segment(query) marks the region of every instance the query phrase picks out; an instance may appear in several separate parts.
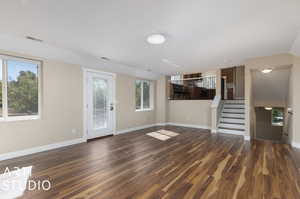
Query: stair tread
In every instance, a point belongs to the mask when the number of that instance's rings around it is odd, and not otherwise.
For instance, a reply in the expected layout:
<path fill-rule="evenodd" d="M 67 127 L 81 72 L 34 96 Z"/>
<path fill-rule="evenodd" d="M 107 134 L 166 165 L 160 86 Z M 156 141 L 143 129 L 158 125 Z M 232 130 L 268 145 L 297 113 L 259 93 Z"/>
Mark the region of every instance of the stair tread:
<path fill-rule="evenodd" d="M 227 117 L 222 116 L 221 118 L 228 119 L 239 119 L 244 120 L 246 118 L 244 117 L 231 117 L 225 116 Z"/>
<path fill-rule="evenodd" d="M 245 113 L 233 112 L 223 112 L 221 113 L 230 114 L 228 113 L 237 114 L 243 114 Z"/>
<path fill-rule="evenodd" d="M 224 105 L 224 109 L 246 109 L 243 107 L 225 107 Z"/>
<path fill-rule="evenodd" d="M 239 125 L 245 125 L 245 123 L 238 123 L 226 122 L 220 121 L 220 124 L 226 124 Z"/>
<path fill-rule="evenodd" d="M 245 105 L 245 103 L 234 103 L 226 102 L 223 104 L 234 105 Z"/>
<path fill-rule="evenodd" d="M 225 127 L 218 127 L 219 129 L 223 129 L 235 131 L 246 131 L 243 129 L 238 129 Z"/>
<path fill-rule="evenodd" d="M 218 128 L 224 128 L 239 129 L 245 129 L 245 125 L 243 124 L 228 123 L 219 123 Z"/>

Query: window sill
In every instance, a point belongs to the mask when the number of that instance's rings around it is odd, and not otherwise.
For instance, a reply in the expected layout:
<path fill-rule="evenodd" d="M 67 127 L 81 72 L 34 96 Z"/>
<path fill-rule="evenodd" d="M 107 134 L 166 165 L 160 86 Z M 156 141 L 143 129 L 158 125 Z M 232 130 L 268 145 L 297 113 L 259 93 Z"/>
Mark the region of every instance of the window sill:
<path fill-rule="evenodd" d="M 134 111 L 136 112 L 142 112 L 151 111 L 155 110 L 151 108 L 149 109 L 140 109 Z"/>
<path fill-rule="evenodd" d="M 4 119 L 5 118 L 0 118 L 0 122 L 9 122 L 24 121 L 39 120 L 40 118 L 40 116 L 17 116 L 15 117 L 11 117 Z"/>

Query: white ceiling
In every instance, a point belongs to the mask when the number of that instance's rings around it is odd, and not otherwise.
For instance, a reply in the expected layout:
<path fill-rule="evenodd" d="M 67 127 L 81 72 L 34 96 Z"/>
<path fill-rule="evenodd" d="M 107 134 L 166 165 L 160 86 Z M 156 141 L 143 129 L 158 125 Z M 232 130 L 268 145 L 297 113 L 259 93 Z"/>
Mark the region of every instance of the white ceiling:
<path fill-rule="evenodd" d="M 0 2 L 0 20 L 1 34 L 7 35 L 21 39 L 28 35 L 42 39 L 45 45 L 70 51 L 89 59 L 96 60 L 90 64 L 102 63 L 98 58 L 104 56 L 132 71 L 145 71 L 149 69 L 155 73 L 166 74 L 171 74 L 182 71 L 198 71 L 243 63 L 245 59 L 258 56 L 264 56 L 290 52 L 300 28 L 300 0 L 294 0 L 191 0 L 187 1 L 179 0 L 91 0 L 8 0 Z M 150 45 L 146 43 L 146 37 L 152 33 L 164 33 L 167 37 L 167 42 L 162 45 Z M 10 45 L 16 50 L 20 44 L 15 42 Z M 34 44 L 27 42 L 31 50 Z M 161 61 L 164 59 L 170 60 L 170 62 Z"/>
<path fill-rule="evenodd" d="M 279 104 L 286 105 L 287 103 L 287 99 L 289 87 L 289 81 L 290 71 L 289 67 L 284 69 L 276 69 L 270 73 L 266 74 L 265 74 L 260 71 L 254 71 L 252 74 L 253 79 L 252 80 L 252 87 L 254 102 L 255 104 L 264 105 L 274 105 Z"/>

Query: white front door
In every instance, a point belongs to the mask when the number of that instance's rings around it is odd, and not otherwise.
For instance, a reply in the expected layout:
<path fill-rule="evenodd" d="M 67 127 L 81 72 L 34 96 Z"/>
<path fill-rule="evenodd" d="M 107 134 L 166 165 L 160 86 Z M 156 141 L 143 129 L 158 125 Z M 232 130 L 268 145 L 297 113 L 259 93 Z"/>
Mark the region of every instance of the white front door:
<path fill-rule="evenodd" d="M 86 91 L 87 107 L 87 138 L 90 139 L 112 134 L 114 133 L 115 116 L 114 97 L 114 88 L 115 80 L 113 76 L 109 74 L 105 74 L 94 72 L 87 71 L 86 75 L 87 81 Z"/>

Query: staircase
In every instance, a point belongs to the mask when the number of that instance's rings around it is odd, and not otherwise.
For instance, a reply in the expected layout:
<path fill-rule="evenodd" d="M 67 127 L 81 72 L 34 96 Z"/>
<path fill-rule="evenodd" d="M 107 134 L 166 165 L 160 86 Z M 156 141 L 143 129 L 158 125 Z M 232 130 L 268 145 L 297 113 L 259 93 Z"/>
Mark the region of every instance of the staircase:
<path fill-rule="evenodd" d="M 244 100 L 226 100 L 224 101 L 223 102 L 223 108 L 221 112 L 221 115 L 219 120 L 218 129 L 217 131 L 220 133 L 234 134 L 239 135 L 244 135 L 245 129 L 245 105 Z"/>

